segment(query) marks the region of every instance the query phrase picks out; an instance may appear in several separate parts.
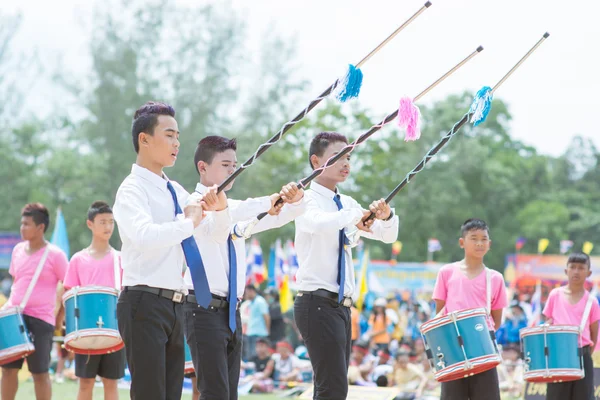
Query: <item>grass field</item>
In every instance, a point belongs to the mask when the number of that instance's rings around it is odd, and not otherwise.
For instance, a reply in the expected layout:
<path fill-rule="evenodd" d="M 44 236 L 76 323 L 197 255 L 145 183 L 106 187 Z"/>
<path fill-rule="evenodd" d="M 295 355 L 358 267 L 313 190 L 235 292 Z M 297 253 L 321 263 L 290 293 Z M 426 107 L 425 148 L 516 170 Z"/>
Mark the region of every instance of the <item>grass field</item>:
<path fill-rule="evenodd" d="M 74 382 L 68 381 L 61 384 L 52 383 L 53 394 L 52 398 L 56 400 L 76 400 L 78 385 Z M 35 400 L 33 381 L 21 382 L 16 399 L 19 400 Z M 251 396 L 240 397 L 240 400 L 273 400 L 277 398 L 275 395 L 249 395 Z M 97 387 L 94 392 L 94 400 L 103 400 L 103 390 L 101 387 Z M 119 396 L 121 400 L 129 399 L 129 390 L 119 390 Z M 191 399 L 191 395 L 187 394 L 184 394 L 181 399 L 183 400 L 187 400 Z"/>

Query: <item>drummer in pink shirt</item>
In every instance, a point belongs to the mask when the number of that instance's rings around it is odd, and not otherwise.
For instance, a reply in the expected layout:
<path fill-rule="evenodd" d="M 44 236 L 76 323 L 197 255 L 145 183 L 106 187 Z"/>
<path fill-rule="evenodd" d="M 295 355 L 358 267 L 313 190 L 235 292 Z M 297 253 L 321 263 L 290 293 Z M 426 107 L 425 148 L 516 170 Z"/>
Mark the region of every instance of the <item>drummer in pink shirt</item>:
<path fill-rule="evenodd" d="M 439 271 L 432 298 L 436 301 L 436 313 L 461 311 L 461 310 L 487 307 L 487 290 L 486 268 L 483 260 L 490 248 L 491 243 L 488 225 L 481 219 L 469 219 L 462 224 L 459 242 L 460 247 L 464 249 L 465 255 L 464 260 L 454 263 L 445 265 Z M 499 382 L 496 368 L 462 379 L 442 383 L 441 400 L 500 400 Z M 491 276 L 491 304 L 490 317 L 488 321 L 489 328 L 495 331 L 500 327 L 503 309 L 507 306 L 507 296 L 503 277 L 498 271 L 490 270 Z"/>
<path fill-rule="evenodd" d="M 580 326 L 584 316 L 584 313 L 588 300 L 592 302 L 581 337 L 585 377 L 576 381 L 556 383 L 548 383 L 547 388 L 547 400 L 594 400 L 594 379 L 593 362 L 591 356 L 596 346 L 600 316 L 600 307 L 596 298 L 590 297 L 590 293 L 585 288 L 585 280 L 591 276 L 591 265 L 589 256 L 584 253 L 574 253 L 569 256 L 565 272 L 568 278 L 568 284 L 563 287 L 553 289 L 550 293 L 543 311 L 548 323 L 556 325 L 569 325 Z"/>
<path fill-rule="evenodd" d="M 58 283 L 63 280 L 68 264 L 67 258 L 63 251 L 45 240 L 44 235 L 50 223 L 49 213 L 46 207 L 40 203 L 30 203 L 25 206 L 21 213 L 21 222 L 20 231 L 23 242 L 18 243 L 13 249 L 9 271 L 14 279 L 10 296 L 4 307 L 10 307 L 19 306 L 25 295 L 36 270 L 47 248 L 48 255 L 35 286 L 31 295 L 23 311 L 23 316 L 26 327 L 31 336 L 35 351 L 27 357 L 28 368 L 33 377 L 36 396 L 36 400 L 51 400 L 51 384 L 48 372 L 49 368 L 54 328 L 57 323 L 55 309 Z M 2 365 L 1 396 L 3 400 L 14 400 L 18 389 L 18 372 L 22 368 L 24 360 L 20 359 L 13 362 Z"/>
<path fill-rule="evenodd" d="M 109 241 L 114 229 L 114 220 L 112 210 L 108 204 L 102 201 L 96 201 L 89 208 L 87 218 L 87 225 L 92 233 L 92 241 L 89 247 L 73 255 L 65 278 L 64 285 L 66 290 L 78 286 L 82 287 L 89 286 L 101 286 L 115 288 L 115 280 L 114 249 L 110 246 Z M 105 400 L 111 400 L 118 399 L 118 380 L 124 376 L 125 360 L 125 353 L 123 348 L 113 353 L 100 355 L 91 355 L 75 354 L 75 373 L 79 380 L 79 391 L 77 400 L 92 400 L 96 375 L 101 376 L 103 383 Z M 119 264 L 120 275 L 122 271 Z"/>

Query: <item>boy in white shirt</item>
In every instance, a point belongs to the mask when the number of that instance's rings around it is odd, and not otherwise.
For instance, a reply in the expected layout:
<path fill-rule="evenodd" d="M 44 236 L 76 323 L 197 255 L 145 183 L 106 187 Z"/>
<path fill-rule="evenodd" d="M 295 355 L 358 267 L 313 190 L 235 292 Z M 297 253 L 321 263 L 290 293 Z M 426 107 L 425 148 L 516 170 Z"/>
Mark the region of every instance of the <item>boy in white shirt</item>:
<path fill-rule="evenodd" d="M 185 315 L 185 337 L 190 349 L 197 377 L 196 385 L 203 398 L 237 399 L 241 360 L 242 332 L 239 303 L 243 295 L 246 281 L 246 268 L 245 241 L 242 237 L 233 240 L 226 231 L 224 236 L 208 237 L 200 233 L 195 236 L 201 254 L 205 263 L 212 298 L 208 307 L 199 305 L 194 291 L 189 294 L 184 305 Z M 253 227 L 253 234 L 285 225 L 304 212 L 303 191 L 298 189 L 296 184 L 291 183 L 284 186 L 280 192 L 272 195 L 243 201 L 228 199 L 229 211 L 233 224 L 245 222 L 263 212 L 270 213 Z M 235 139 L 230 139 L 220 136 L 207 136 L 200 141 L 195 152 L 194 162 L 200 178 L 196 191 L 191 197 L 200 196 L 206 192 L 209 186 L 223 183 L 237 168 L 236 150 L 237 146 Z M 184 278 L 190 290 L 192 281 L 190 274 L 187 270 Z M 281 197 L 285 203 L 275 206 L 276 201 Z M 233 182 L 223 190 L 230 190 Z"/>
<path fill-rule="evenodd" d="M 299 267 L 296 280 L 300 289 L 294 305 L 295 320 L 307 347 L 314 373 L 315 399 L 345 399 L 348 391 L 347 375 L 351 348 L 351 328 L 350 309 L 355 289 L 354 267 L 352 263 L 352 255 L 346 234 L 348 230 L 359 229 L 362 236 L 388 243 L 396 242 L 398 234 L 398 218 L 383 199 L 375 201 L 370 205 L 369 210 L 364 210 L 355 199 L 339 193 L 338 185 L 348 178 L 350 171 L 350 155 L 348 154 L 318 176 L 305 193 L 306 212 L 296 220 L 296 245 Z M 322 132 L 312 140 L 309 153 L 310 166 L 314 169 L 321 167 L 333 156 L 341 151 L 349 142 L 344 135 L 333 132 Z M 363 221 L 370 212 L 375 213 L 375 220 Z"/>
<path fill-rule="evenodd" d="M 193 236 L 195 228 L 210 230 L 223 229 L 227 231 L 231 223 L 224 193 L 217 195 L 215 187 L 201 199 L 185 206 L 189 194 L 177 183 L 169 180 L 163 172 L 163 168 L 173 166 L 179 150 L 179 132 L 174 109 L 165 103 L 148 102 L 135 112 L 132 130 L 132 138 L 137 157 L 130 174 L 119 187 L 113 209 L 122 242 L 121 258 L 123 271 L 122 290 L 117 307 L 117 315 L 120 334 L 124 340 L 128 365 L 131 375 L 131 399 L 180 399 L 182 390 L 184 369 L 183 314 L 182 305 L 185 294 L 182 274 L 185 261 L 201 279 L 205 274 Z M 206 293 L 208 289 L 205 277 L 196 282 Z M 209 217 L 204 218 L 204 210 L 218 210 Z"/>

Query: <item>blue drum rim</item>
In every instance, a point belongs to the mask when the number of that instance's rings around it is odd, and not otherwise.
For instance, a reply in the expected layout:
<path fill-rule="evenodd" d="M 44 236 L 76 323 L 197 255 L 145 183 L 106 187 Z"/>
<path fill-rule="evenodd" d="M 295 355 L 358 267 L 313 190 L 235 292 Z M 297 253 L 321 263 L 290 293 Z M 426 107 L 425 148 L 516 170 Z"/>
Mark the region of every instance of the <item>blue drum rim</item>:
<path fill-rule="evenodd" d="M 35 351 L 35 348 L 31 342 L 26 342 L 28 343 L 18 344 L 20 345 L 10 347 L 6 349 L 0 350 L 0 359 L 7 358 L 16 354 L 21 353 L 26 353 Z"/>
<path fill-rule="evenodd" d="M 461 361 L 461 362 L 450 365 L 439 371 L 435 372 L 434 376 L 436 380 L 442 379 L 447 376 L 454 374 L 461 369 L 465 371 L 466 375 L 469 375 L 468 372 L 477 368 L 484 365 L 496 363 L 496 365 L 502 362 L 502 358 L 499 354 L 495 353 L 496 354 L 487 355 L 467 360 L 474 366 L 468 370 L 464 368 L 466 361 Z"/>
<path fill-rule="evenodd" d="M 11 315 L 18 315 L 16 314 L 22 315 L 22 311 L 20 307 L 18 306 L 13 306 L 0 310 L 0 318 Z"/>
<path fill-rule="evenodd" d="M 116 298 L 119 294 L 119 291 L 114 288 L 102 286 L 87 286 L 83 287 L 77 286 L 72 288 L 64 294 L 62 298 L 63 304 L 69 299 L 74 297 L 75 295 L 80 296 L 91 294 L 105 294 L 114 295 Z"/>
<path fill-rule="evenodd" d="M 578 326 L 570 325 L 549 325 L 547 326 L 542 326 L 526 328 L 522 328 L 519 332 L 521 338 L 533 335 L 542 334 L 556 334 L 560 333 L 567 334 L 573 334 L 580 335 L 580 330 Z"/>
<path fill-rule="evenodd" d="M 117 338 L 122 341 L 122 338 L 118 330 L 109 329 L 101 328 L 96 328 L 92 329 L 84 329 L 72 332 L 66 335 L 64 339 L 66 343 L 78 338 L 84 337 L 101 336 L 105 336 Z"/>
<path fill-rule="evenodd" d="M 571 377 L 580 378 L 584 377 L 585 373 L 582 369 L 566 369 L 562 368 L 558 369 L 553 369 L 542 369 L 524 372 L 524 379 L 539 378 L 547 378 L 549 379 L 555 377 Z M 551 374 L 546 375 L 547 370 Z"/>
<path fill-rule="evenodd" d="M 482 316 L 487 318 L 487 311 L 483 308 L 477 308 L 473 309 L 469 309 L 446 314 L 448 315 L 438 317 L 431 320 L 421 325 L 420 330 L 423 335 L 431 330 L 454 322 L 450 315 L 455 313 L 457 321 L 477 316 Z"/>

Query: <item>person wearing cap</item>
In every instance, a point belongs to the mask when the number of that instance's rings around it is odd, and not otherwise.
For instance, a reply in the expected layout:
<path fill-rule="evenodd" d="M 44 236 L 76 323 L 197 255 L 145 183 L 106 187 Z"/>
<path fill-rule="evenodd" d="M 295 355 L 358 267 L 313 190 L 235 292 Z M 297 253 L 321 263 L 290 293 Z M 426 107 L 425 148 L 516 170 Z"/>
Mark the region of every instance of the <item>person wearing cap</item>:
<path fill-rule="evenodd" d="M 427 379 L 423 371 L 417 366 L 409 362 L 409 353 L 401 350 L 396 356 L 396 362 L 394 366 L 393 373 L 394 384 L 401 392 L 395 399 L 405 400 L 419 398 L 422 394 L 427 383 Z"/>
<path fill-rule="evenodd" d="M 360 339 L 352 348 L 350 364 L 348 371 L 348 381 L 351 385 L 368 386 L 372 385 L 368 378 L 372 373 L 375 363 L 374 357 L 369 352 L 369 343 Z"/>
<path fill-rule="evenodd" d="M 255 393 L 270 393 L 273 389 L 274 361 L 271 354 L 271 343 L 267 338 L 259 337 L 256 341 L 255 349 L 256 355 L 251 358 L 248 362 L 242 362 L 241 367 L 246 370 L 254 369 L 254 373 L 246 377 L 242 383 L 243 384 L 253 381 L 251 391 Z"/>
<path fill-rule="evenodd" d="M 293 349 L 290 343 L 286 341 L 279 341 L 276 345 L 276 353 L 271 356 L 274 362 L 275 374 L 276 380 L 280 382 L 282 387 L 286 387 L 288 382 L 296 382 L 300 381 L 300 363 L 298 357 L 295 356 Z"/>
<path fill-rule="evenodd" d="M 378 350 L 387 349 L 389 345 L 391 337 L 389 332 L 393 325 L 391 320 L 386 312 L 386 308 L 387 302 L 385 298 L 379 298 L 374 302 L 374 306 L 369 321 L 369 335 L 371 342 Z"/>
<path fill-rule="evenodd" d="M 511 344 L 516 344 L 520 343 L 520 337 L 519 333 L 520 329 L 527 327 L 527 321 L 525 313 L 518 300 L 513 300 L 510 304 L 510 312 L 503 324 L 501 326 L 497 333 L 497 342 L 502 345 Z"/>
<path fill-rule="evenodd" d="M 377 357 L 375 362 L 375 366 L 371 375 L 370 378 L 373 382 L 377 382 L 377 379 L 381 376 L 386 376 L 390 375 L 393 371 L 393 366 L 391 354 L 388 349 L 382 349 L 377 352 Z"/>
<path fill-rule="evenodd" d="M 500 389 L 504 396 L 508 396 L 508 398 L 513 399 L 521 398 L 525 384 L 524 377 L 523 361 L 520 358 L 520 346 L 516 344 L 510 344 L 502 347 L 502 355 L 503 363 L 500 364 L 498 368 L 499 381 Z"/>

